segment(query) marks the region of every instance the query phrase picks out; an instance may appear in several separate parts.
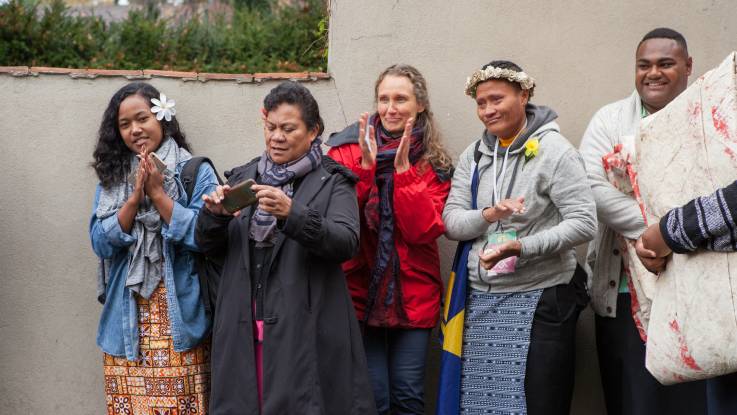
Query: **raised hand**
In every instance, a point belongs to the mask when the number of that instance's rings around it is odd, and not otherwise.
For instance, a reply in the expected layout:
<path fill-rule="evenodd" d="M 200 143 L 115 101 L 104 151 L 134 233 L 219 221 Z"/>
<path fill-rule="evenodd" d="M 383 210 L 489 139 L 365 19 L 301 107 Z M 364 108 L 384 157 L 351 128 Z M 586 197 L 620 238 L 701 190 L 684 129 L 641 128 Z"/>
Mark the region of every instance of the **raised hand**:
<path fill-rule="evenodd" d="M 212 213 L 219 215 L 236 216 L 240 215 L 240 210 L 232 214 L 225 209 L 221 203 L 226 195 L 230 192 L 231 188 L 228 184 L 224 185 L 218 185 L 214 191 L 208 195 L 203 193 L 202 198 L 205 204 L 205 208 Z"/>
<path fill-rule="evenodd" d="M 134 189 L 129 198 L 129 202 L 133 204 L 137 207 L 143 200 L 145 196 L 145 183 L 147 179 L 147 174 L 148 174 L 145 163 L 140 163 L 137 169 L 136 178 Z"/>
<path fill-rule="evenodd" d="M 492 207 L 485 208 L 482 213 L 487 222 L 492 223 L 506 218 L 514 214 L 522 214 L 525 212 L 524 203 L 524 197 L 516 197 L 518 198 L 505 199 L 499 202 L 499 203 Z"/>
<path fill-rule="evenodd" d="M 409 152 L 411 141 L 411 135 L 414 122 L 414 118 L 409 118 L 406 123 L 402 137 L 396 153 L 394 163 L 395 171 L 398 173 L 406 172 L 411 166 L 409 159 Z"/>
<path fill-rule="evenodd" d="M 376 162 L 377 146 L 375 135 L 374 127 L 368 124 L 369 113 L 365 112 L 359 117 L 359 135 L 358 140 L 362 155 L 361 165 L 363 169 L 369 170 L 373 168 Z M 367 127 L 369 132 L 368 143 L 366 139 L 366 131 Z"/>
<path fill-rule="evenodd" d="M 155 162 L 153 161 L 151 153 L 146 153 L 141 155 L 141 165 L 145 166 L 146 174 L 146 179 L 144 185 L 145 192 L 151 199 L 155 199 L 166 194 L 163 186 L 164 180 L 164 175 L 158 169 Z"/>
<path fill-rule="evenodd" d="M 278 219 L 286 219 L 290 213 L 292 200 L 280 189 L 270 186 L 254 184 L 251 188 L 256 194 L 260 209 L 271 214 Z"/>
<path fill-rule="evenodd" d="M 139 206 L 145 197 L 145 184 L 147 177 L 147 172 L 145 163 L 141 162 L 137 169 L 136 178 L 133 191 L 118 212 L 117 217 L 122 230 L 128 234 L 131 230 Z"/>

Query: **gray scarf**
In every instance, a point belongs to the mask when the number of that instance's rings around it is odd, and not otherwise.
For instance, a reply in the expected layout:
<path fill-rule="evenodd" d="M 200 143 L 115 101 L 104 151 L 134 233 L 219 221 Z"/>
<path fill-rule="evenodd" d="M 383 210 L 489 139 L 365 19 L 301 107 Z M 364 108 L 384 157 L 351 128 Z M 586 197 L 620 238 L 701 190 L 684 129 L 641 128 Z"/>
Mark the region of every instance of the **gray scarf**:
<path fill-rule="evenodd" d="M 296 160 L 282 164 L 275 164 L 268 155 L 268 151 L 264 152 L 258 164 L 258 173 L 262 184 L 279 188 L 291 199 L 294 192 L 293 188 L 294 180 L 299 179 L 317 168 L 322 160 L 321 138 L 316 137 L 307 153 Z M 249 238 L 256 242 L 256 246 L 261 247 L 273 246 L 275 242 L 277 221 L 275 217 L 259 208 L 257 208 L 251 218 Z"/>
<path fill-rule="evenodd" d="M 161 235 L 162 224 L 160 215 L 149 198 L 146 196 L 138 208 L 130 234 L 136 237 L 136 242 L 129 247 L 130 255 L 126 285 L 129 289 L 148 299 L 161 281 L 163 269 L 163 239 Z M 139 164 L 139 160 L 134 153 L 131 157 L 131 174 L 127 180 L 102 190 L 96 212 L 97 218 L 101 220 L 116 214 L 126 201 L 134 189 L 135 177 Z M 164 173 L 164 181 L 163 186 L 167 195 L 175 201 L 179 199 L 181 190 L 180 186 L 173 176 L 179 162 L 189 160 L 192 156 L 187 150 L 181 149 L 171 137 L 166 137 L 156 152 L 167 167 Z M 98 298 L 104 298 L 105 287 L 109 281 L 108 271 L 111 265 L 110 260 L 103 260 L 98 268 Z"/>

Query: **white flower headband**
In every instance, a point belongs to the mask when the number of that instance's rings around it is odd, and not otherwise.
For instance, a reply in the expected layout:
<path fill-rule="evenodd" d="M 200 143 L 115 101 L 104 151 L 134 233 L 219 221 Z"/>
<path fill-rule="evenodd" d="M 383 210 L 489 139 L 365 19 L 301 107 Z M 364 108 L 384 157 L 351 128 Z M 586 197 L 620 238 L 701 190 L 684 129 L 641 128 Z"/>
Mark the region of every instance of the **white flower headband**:
<path fill-rule="evenodd" d="M 151 102 L 155 105 L 150 108 L 152 113 L 156 114 L 156 119 L 160 121 L 165 118 L 167 121 L 171 121 L 172 117 L 176 114 L 175 105 L 175 101 L 167 99 L 166 95 L 160 92 L 160 99 L 152 98 Z"/>
<path fill-rule="evenodd" d="M 492 79 L 505 79 L 511 82 L 518 83 L 523 90 L 528 90 L 533 88 L 535 84 L 535 80 L 523 71 L 516 71 L 509 69 L 489 66 L 484 69 L 480 69 L 474 72 L 472 76 L 468 77 L 465 86 L 465 94 L 475 98 L 477 85 L 482 82 Z"/>

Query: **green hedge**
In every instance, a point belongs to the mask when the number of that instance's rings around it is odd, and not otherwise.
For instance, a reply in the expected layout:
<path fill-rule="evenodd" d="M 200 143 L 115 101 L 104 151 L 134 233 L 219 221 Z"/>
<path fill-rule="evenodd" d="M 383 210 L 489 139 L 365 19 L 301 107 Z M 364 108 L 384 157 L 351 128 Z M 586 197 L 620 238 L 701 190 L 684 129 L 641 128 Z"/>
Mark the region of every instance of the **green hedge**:
<path fill-rule="evenodd" d="M 190 19 L 162 19 L 158 6 L 150 4 L 145 7 L 130 10 L 124 21 L 106 22 L 102 17 L 73 15 L 62 0 L 54 0 L 46 6 L 26 0 L 12 0 L 7 4 L 0 6 L 0 66 L 41 66 L 112 69 L 155 69 L 209 72 L 242 73 L 285 71 L 325 71 L 327 59 L 327 8 L 325 0 L 312 0 L 302 3 L 303 7 L 261 7 L 242 0 L 229 5 L 227 13 L 218 14 L 203 12 Z"/>

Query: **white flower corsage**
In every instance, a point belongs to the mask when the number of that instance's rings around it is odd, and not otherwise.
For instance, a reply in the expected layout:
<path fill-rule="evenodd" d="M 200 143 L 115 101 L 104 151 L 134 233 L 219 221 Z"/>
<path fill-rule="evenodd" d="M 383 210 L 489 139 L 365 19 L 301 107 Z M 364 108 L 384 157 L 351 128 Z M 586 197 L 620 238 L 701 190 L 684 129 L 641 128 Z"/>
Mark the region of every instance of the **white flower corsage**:
<path fill-rule="evenodd" d="M 160 99 L 152 98 L 151 102 L 155 105 L 150 108 L 152 113 L 156 114 L 156 119 L 159 121 L 166 118 L 166 121 L 171 121 L 172 117 L 176 114 L 175 105 L 175 101 L 168 99 L 165 94 L 161 93 L 160 95 Z"/>

